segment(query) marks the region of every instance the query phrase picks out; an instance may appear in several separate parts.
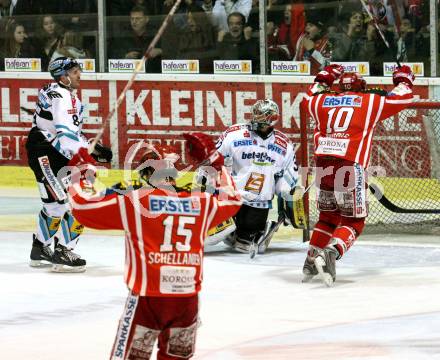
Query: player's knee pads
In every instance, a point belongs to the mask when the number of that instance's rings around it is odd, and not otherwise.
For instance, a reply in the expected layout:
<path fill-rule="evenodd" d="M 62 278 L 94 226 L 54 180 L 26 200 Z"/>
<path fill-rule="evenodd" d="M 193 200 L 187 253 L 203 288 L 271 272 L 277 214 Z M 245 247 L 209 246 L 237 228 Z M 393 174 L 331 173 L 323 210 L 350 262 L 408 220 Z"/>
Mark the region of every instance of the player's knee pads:
<path fill-rule="evenodd" d="M 63 217 L 61 221 L 62 235 L 62 239 L 61 243 L 66 246 L 70 248 L 74 248 L 77 242 L 79 237 L 83 233 L 84 226 L 77 221 L 70 212 L 66 212 Z"/>
<path fill-rule="evenodd" d="M 60 226 L 61 221 L 62 217 L 50 216 L 42 209 L 39 214 L 38 221 L 38 231 L 37 236 L 40 241 L 45 243 L 50 243 L 51 238 L 56 234 Z"/>

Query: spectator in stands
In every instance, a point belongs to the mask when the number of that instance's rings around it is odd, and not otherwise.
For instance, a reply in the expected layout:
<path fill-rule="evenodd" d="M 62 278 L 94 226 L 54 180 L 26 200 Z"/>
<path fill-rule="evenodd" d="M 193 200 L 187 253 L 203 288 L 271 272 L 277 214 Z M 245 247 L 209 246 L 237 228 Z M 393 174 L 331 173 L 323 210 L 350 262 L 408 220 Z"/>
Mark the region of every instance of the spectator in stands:
<path fill-rule="evenodd" d="M 336 62 L 343 61 L 365 61 L 370 63 L 370 75 L 381 75 L 383 72 L 383 61 L 393 61 L 395 52 L 394 47 L 393 35 L 383 26 L 383 31 L 392 49 L 388 49 L 382 40 L 374 25 L 369 19 L 365 19 L 363 13 L 359 11 L 354 11 L 348 14 L 348 22 L 342 32 L 329 34 L 330 41 L 332 45 L 332 61 Z M 347 18 L 347 14 L 342 14 L 342 21 Z"/>
<path fill-rule="evenodd" d="M 205 12 L 188 12 L 186 21 L 187 25 L 180 34 L 178 38 L 178 50 L 176 56 L 177 59 L 199 59 L 200 73 L 212 73 L 213 61 L 215 57 L 216 51 L 215 36 L 213 27 L 208 18 Z"/>
<path fill-rule="evenodd" d="M 290 29 L 292 24 L 292 5 L 288 3 L 285 7 L 282 20 L 280 24 L 275 26 L 273 22 L 268 22 L 268 52 L 270 60 L 290 60 L 293 58 L 295 46 L 295 43 L 291 41 L 290 33 Z"/>
<path fill-rule="evenodd" d="M 233 13 L 240 13 L 245 17 L 244 23 L 246 23 L 252 7 L 252 0 L 217 0 L 214 5 L 212 13 L 213 17 L 213 23 L 217 31 L 223 31 L 225 32 L 229 31 L 229 25 L 228 23 L 229 15 Z"/>
<path fill-rule="evenodd" d="M 81 59 L 92 58 L 88 50 L 83 49 L 83 39 L 82 35 L 74 31 L 69 30 L 64 33 L 62 40 L 59 45 L 59 46 L 54 52 L 52 56 L 51 61 L 59 57 L 67 57 L 77 59 Z"/>
<path fill-rule="evenodd" d="M 322 13 L 318 13 L 308 13 L 306 16 L 306 24 L 304 33 L 299 38 L 296 43 L 294 61 L 301 61 L 308 60 L 311 64 L 311 74 L 315 75 L 327 65 L 330 63 L 331 53 L 331 45 L 325 32 L 323 20 L 325 18 Z"/>
<path fill-rule="evenodd" d="M 117 59 L 141 59 L 154 36 L 154 31 L 150 31 L 148 24 L 149 24 L 149 17 L 146 9 L 142 7 L 136 6 L 130 11 L 130 24 L 131 28 L 130 33 L 118 38 L 112 39 L 108 46 L 110 58 Z M 156 73 L 161 72 L 161 60 L 162 50 L 159 46 L 152 49 L 147 60 L 146 68 L 146 72 L 152 72 Z"/>
<path fill-rule="evenodd" d="M 3 58 L 30 58 L 35 57 L 35 50 L 29 41 L 24 25 L 16 21 L 11 21 L 6 30 L 6 36 L 3 50 L 1 56 Z M 2 69 L 4 65 L 2 60 Z"/>
<path fill-rule="evenodd" d="M 64 15 L 61 21 L 62 26 L 69 29 L 78 31 L 93 30 L 97 30 L 97 7 L 96 0 L 83 0 L 79 1 L 75 0 L 61 0 L 63 1 L 58 1 L 57 6 L 56 13 Z"/>
<path fill-rule="evenodd" d="M 418 58 L 417 49 L 417 41 L 416 30 L 412 25 L 409 19 L 403 18 L 400 25 L 400 33 L 396 43 L 397 47 L 397 51 L 396 56 L 397 60 L 401 62 L 415 61 L 416 58 Z"/>
<path fill-rule="evenodd" d="M 36 33 L 36 39 L 37 57 L 41 57 L 42 69 L 43 71 L 47 71 L 48 66 L 54 52 L 59 47 L 62 40 L 62 29 L 60 25 L 55 21 L 52 15 L 44 15 L 37 18 Z"/>
<path fill-rule="evenodd" d="M 235 12 L 228 15 L 228 22 L 229 32 L 220 31 L 218 34 L 217 43 L 217 48 L 219 56 L 219 59 L 226 60 L 252 60 L 252 69 L 255 73 L 258 69 L 258 49 L 259 51 L 258 44 L 252 37 L 252 28 L 248 27 L 245 28 L 245 16 L 239 12 Z"/>

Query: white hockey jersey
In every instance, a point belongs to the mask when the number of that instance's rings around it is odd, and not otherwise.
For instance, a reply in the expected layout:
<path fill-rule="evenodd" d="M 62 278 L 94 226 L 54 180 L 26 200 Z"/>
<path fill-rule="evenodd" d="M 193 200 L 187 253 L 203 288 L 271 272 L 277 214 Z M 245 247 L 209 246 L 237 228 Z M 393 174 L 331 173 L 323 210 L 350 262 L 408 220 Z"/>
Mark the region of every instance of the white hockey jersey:
<path fill-rule="evenodd" d="M 84 108 L 76 94 L 63 87 L 56 83 L 52 83 L 40 89 L 34 117 L 33 126 L 38 128 L 47 140 L 66 158 L 71 159 L 73 155 L 77 153 L 79 148 L 88 146 L 88 141 L 81 133 Z"/>
<path fill-rule="evenodd" d="M 272 199 L 275 193 L 280 194 L 290 191 L 296 185 L 298 177 L 298 169 L 293 147 L 288 138 L 282 132 L 275 130 L 265 140 L 249 129 L 247 124 L 231 125 L 222 135 L 217 142 L 217 149 L 225 158 L 225 163 L 231 162 L 231 173 L 245 205 L 261 208 L 270 208 Z"/>

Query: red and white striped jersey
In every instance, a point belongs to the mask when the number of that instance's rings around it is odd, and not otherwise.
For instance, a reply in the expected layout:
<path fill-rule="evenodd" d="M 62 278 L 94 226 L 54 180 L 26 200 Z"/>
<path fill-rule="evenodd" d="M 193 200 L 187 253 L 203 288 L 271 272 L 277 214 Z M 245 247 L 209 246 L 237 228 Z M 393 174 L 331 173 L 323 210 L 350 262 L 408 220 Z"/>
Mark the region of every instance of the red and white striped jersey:
<path fill-rule="evenodd" d="M 361 164 L 365 169 L 368 165 L 370 156 L 373 133 L 375 128 L 379 121 L 384 120 L 404 109 L 412 102 L 413 95 L 411 89 L 402 82 L 389 93 L 384 91 L 370 90 L 363 92 L 350 92 L 336 93 L 323 90 L 322 84 L 316 83 L 311 86 L 305 99 L 308 112 L 315 122 L 314 137 L 314 151 L 316 156 L 331 156 L 344 159 Z"/>
<path fill-rule="evenodd" d="M 141 296 L 174 297 L 190 296 L 200 291 L 202 278 L 203 246 L 208 230 L 233 216 L 240 209 L 241 201 L 227 172 L 223 171 L 222 178 L 229 190 L 228 195 L 223 191 L 219 197 L 208 193 L 170 192 L 163 189 L 143 188 L 122 194 L 112 193 L 105 195 L 89 197 L 74 193 L 74 187 L 71 188 L 73 214 L 82 225 L 97 229 L 116 229 L 125 230 L 125 282 L 134 293 Z"/>

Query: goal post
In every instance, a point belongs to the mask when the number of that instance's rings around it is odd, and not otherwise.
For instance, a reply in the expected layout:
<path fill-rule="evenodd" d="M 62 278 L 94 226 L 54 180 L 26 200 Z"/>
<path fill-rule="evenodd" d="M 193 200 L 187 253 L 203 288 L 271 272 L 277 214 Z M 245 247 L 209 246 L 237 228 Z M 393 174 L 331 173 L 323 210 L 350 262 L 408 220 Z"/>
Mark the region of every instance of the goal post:
<path fill-rule="evenodd" d="M 381 122 L 377 125 L 373 138 L 369 171 L 369 183 L 373 185 L 369 188 L 380 188 L 386 201 L 379 202 L 375 196 L 370 192 L 369 197 L 369 214 L 366 224 L 365 232 L 374 233 L 417 233 L 440 234 L 440 214 L 427 211 L 433 209 L 440 210 L 440 101 L 428 100 L 416 100 L 408 108 Z M 301 131 L 300 144 L 297 155 L 301 167 L 307 167 L 313 169 L 314 164 L 313 153 L 313 137 L 314 121 L 308 115 L 305 102 L 300 104 L 300 127 Z M 313 186 L 311 191 L 305 195 L 306 209 L 309 215 L 311 229 L 317 220 L 316 199 L 316 190 Z M 305 187 L 313 180 L 313 175 L 303 172 L 302 180 Z M 377 169 L 381 171 L 370 171 Z"/>

